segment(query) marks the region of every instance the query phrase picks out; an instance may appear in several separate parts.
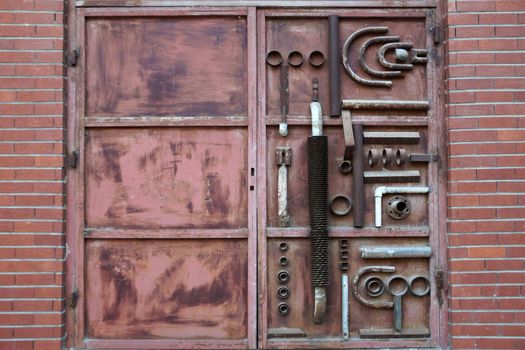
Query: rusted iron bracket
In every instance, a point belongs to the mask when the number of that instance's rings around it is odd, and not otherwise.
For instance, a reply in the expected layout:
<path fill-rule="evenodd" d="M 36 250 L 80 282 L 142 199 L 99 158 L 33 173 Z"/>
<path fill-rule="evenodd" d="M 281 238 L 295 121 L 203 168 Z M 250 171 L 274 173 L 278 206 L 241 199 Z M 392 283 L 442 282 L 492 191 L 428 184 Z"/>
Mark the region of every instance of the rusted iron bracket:
<path fill-rule="evenodd" d="M 80 55 L 80 50 L 81 49 L 77 48 L 67 52 L 65 56 L 65 63 L 67 67 L 76 67 L 78 63 L 78 59 Z"/>
<path fill-rule="evenodd" d="M 355 144 L 355 140 L 353 131 L 351 113 L 349 110 L 343 110 L 342 113 L 342 120 L 345 146 L 344 161 L 351 162 L 353 149 Z"/>
<path fill-rule="evenodd" d="M 78 290 L 75 289 L 69 296 L 67 299 L 67 304 L 70 308 L 74 309 L 76 308 L 79 296 L 79 294 Z"/>
<path fill-rule="evenodd" d="M 437 154 L 410 154 L 409 156 L 409 160 L 411 163 L 426 162 L 426 163 L 431 162 L 438 162 L 439 158 Z"/>
<path fill-rule="evenodd" d="M 442 268 L 438 267 L 435 271 L 435 275 L 436 295 L 438 300 L 438 304 L 441 306 L 443 303 L 443 295 L 442 295 L 444 287 L 444 272 Z"/>
<path fill-rule="evenodd" d="M 279 166 L 278 175 L 278 214 L 280 222 L 281 227 L 286 227 L 290 226 L 290 217 L 288 211 L 288 194 L 287 183 L 288 173 L 287 166 L 291 165 L 292 156 L 292 152 L 290 147 L 277 147 L 275 154 L 275 163 Z"/>
<path fill-rule="evenodd" d="M 364 183 L 401 183 L 420 182 L 420 174 L 419 170 L 410 170 L 406 171 L 364 171 Z"/>

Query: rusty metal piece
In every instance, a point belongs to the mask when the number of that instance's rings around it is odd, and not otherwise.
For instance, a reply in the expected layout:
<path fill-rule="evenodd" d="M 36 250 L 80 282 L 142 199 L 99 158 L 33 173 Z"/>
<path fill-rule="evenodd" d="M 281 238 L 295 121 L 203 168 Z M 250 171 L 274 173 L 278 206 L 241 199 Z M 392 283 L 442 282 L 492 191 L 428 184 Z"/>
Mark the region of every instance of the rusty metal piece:
<path fill-rule="evenodd" d="M 314 310 L 313 317 L 315 323 L 322 323 L 325 318 L 327 306 L 327 302 L 326 287 L 314 287 Z"/>
<path fill-rule="evenodd" d="M 303 64 L 304 60 L 304 58 L 301 52 L 297 51 L 291 51 L 288 56 L 288 62 L 290 66 L 295 67 L 299 67 Z"/>
<path fill-rule="evenodd" d="M 378 54 L 378 59 L 380 64 L 384 67 L 388 69 L 405 71 L 406 70 L 413 70 L 413 65 L 409 63 L 395 63 L 389 62 L 386 58 L 386 51 L 393 49 L 406 49 L 410 50 L 413 46 L 410 42 L 394 42 L 392 43 L 388 43 L 384 45 L 379 49 Z"/>
<path fill-rule="evenodd" d="M 318 68 L 322 66 L 324 64 L 325 60 L 325 56 L 321 51 L 315 50 L 309 54 L 309 62 L 313 67 Z"/>
<path fill-rule="evenodd" d="M 392 163 L 394 159 L 394 153 L 392 149 L 390 148 L 384 148 L 382 152 L 382 158 L 381 156 L 383 166 L 386 167 Z"/>
<path fill-rule="evenodd" d="M 331 15 L 328 17 L 329 23 L 329 77 L 330 83 L 329 87 L 330 93 L 330 117 L 339 117 L 341 114 L 340 82 L 340 64 L 338 59 L 339 57 L 339 17 L 336 15 Z"/>
<path fill-rule="evenodd" d="M 412 163 L 421 163 L 425 162 L 426 163 L 431 162 L 435 162 L 439 159 L 437 154 L 410 154 L 409 157 L 409 161 Z"/>
<path fill-rule="evenodd" d="M 289 305 L 286 302 L 282 302 L 278 304 L 278 311 L 281 316 L 285 316 L 289 314 L 290 309 Z"/>
<path fill-rule="evenodd" d="M 372 329 L 359 329 L 359 337 L 363 339 L 380 339 L 403 338 L 426 338 L 430 337 L 430 330 L 426 328 L 418 328 L 404 329 L 400 331 L 396 331 L 392 329 L 381 329 L 376 328 Z"/>
<path fill-rule="evenodd" d="M 340 194 L 331 198 L 330 203 L 330 208 L 333 214 L 338 216 L 342 216 L 346 215 L 351 211 L 352 207 L 352 203 L 351 199 L 347 196 Z"/>
<path fill-rule="evenodd" d="M 430 292 L 430 282 L 428 277 L 427 276 L 419 275 L 414 275 L 409 278 L 409 289 L 411 294 L 417 297 L 422 297 L 428 295 Z M 418 287 L 414 285 L 416 283 L 422 280 L 423 286 Z"/>
<path fill-rule="evenodd" d="M 323 126 L 323 122 L 322 109 L 321 105 L 318 101 L 318 90 L 319 86 L 317 78 L 313 78 L 312 83 L 312 88 L 313 92 L 312 95 L 312 101 L 310 104 L 310 108 L 312 124 L 312 136 L 318 136 L 322 135 L 323 131 L 322 126 Z"/>
<path fill-rule="evenodd" d="M 340 258 L 343 260 L 348 260 L 349 256 L 349 251 L 347 250 L 341 250 L 340 253 Z"/>
<path fill-rule="evenodd" d="M 343 110 L 342 113 L 342 119 L 345 147 L 344 160 L 352 160 L 352 154 L 353 148 L 355 144 L 355 140 L 353 131 L 351 113 L 349 110 Z"/>
<path fill-rule="evenodd" d="M 288 287 L 284 286 L 280 286 L 277 290 L 277 296 L 281 299 L 287 299 L 290 295 L 290 291 Z"/>
<path fill-rule="evenodd" d="M 287 136 L 288 134 L 287 116 L 289 109 L 289 82 L 288 65 L 284 62 L 280 67 L 280 93 L 281 115 L 281 119 L 279 127 L 279 132 L 281 136 Z"/>
<path fill-rule="evenodd" d="M 288 196 L 287 183 L 288 173 L 287 166 L 291 165 L 292 153 L 290 147 L 277 147 L 275 157 L 276 163 L 279 167 L 278 174 L 278 214 L 281 227 L 290 227 L 290 218 L 288 210 Z"/>
<path fill-rule="evenodd" d="M 373 297 L 377 297 L 381 296 L 384 292 L 385 288 L 385 284 L 383 280 L 380 278 L 376 276 L 371 276 L 364 280 L 364 288 L 368 296 Z"/>
<path fill-rule="evenodd" d="M 282 62 L 282 56 L 280 52 L 278 51 L 273 50 L 273 51 L 268 52 L 266 58 L 266 63 L 271 66 L 274 67 L 275 67 L 279 66 Z"/>
<path fill-rule="evenodd" d="M 284 270 L 282 270 L 278 272 L 277 277 L 278 281 L 282 284 L 284 284 L 288 282 L 290 278 L 288 271 Z"/>
<path fill-rule="evenodd" d="M 428 60 L 427 55 L 427 50 L 423 49 L 411 49 L 410 54 L 409 61 L 414 64 L 422 64 L 427 63 Z"/>
<path fill-rule="evenodd" d="M 370 149 L 368 152 L 368 164 L 372 167 L 378 165 L 381 159 L 382 155 L 380 151 L 375 149 Z"/>
<path fill-rule="evenodd" d="M 392 187 L 380 186 L 375 189 L 374 193 L 375 203 L 375 227 L 382 227 L 382 212 L 381 208 L 382 196 L 385 194 L 412 193 L 413 194 L 424 194 L 429 193 L 429 187 L 407 187 L 403 186 L 397 187 Z"/>
<path fill-rule="evenodd" d="M 389 199 L 387 203 L 387 214 L 392 218 L 396 220 L 400 220 L 405 219 L 409 215 L 411 211 L 411 207 L 410 202 L 406 197 L 400 195 L 396 195 Z"/>
<path fill-rule="evenodd" d="M 348 246 L 348 240 L 346 239 L 340 239 L 339 243 L 341 248 L 347 248 Z"/>
<path fill-rule="evenodd" d="M 395 275 L 390 277 L 387 281 L 386 286 L 387 291 L 393 296 L 394 300 L 394 328 L 397 332 L 402 330 L 402 297 L 408 292 L 409 288 L 409 281 L 403 276 L 399 275 Z"/>
<path fill-rule="evenodd" d="M 343 109 L 361 109 L 384 110 L 428 110 L 430 105 L 428 101 L 420 101 L 398 100 L 357 100 L 343 99 L 341 107 Z"/>
<path fill-rule="evenodd" d="M 395 157 L 396 163 L 398 166 L 402 166 L 406 164 L 408 157 L 408 155 L 406 149 L 399 149 L 396 151 L 396 155 Z"/>
<path fill-rule="evenodd" d="M 364 210 L 365 206 L 364 185 L 363 142 L 363 128 L 362 124 L 353 124 L 355 141 L 353 160 L 353 203 L 354 207 L 353 214 L 353 226 L 359 228 L 364 226 Z"/>
<path fill-rule="evenodd" d="M 279 250 L 282 251 L 287 251 L 289 247 L 288 244 L 289 243 L 284 242 L 280 242 L 279 245 Z"/>
<path fill-rule="evenodd" d="M 344 262 L 341 262 L 339 266 L 340 266 L 340 270 L 345 271 L 349 270 L 349 263 L 346 261 L 342 261 Z"/>
<path fill-rule="evenodd" d="M 384 87 L 391 87 L 392 83 L 391 81 L 373 80 L 363 78 L 358 75 L 352 68 L 349 62 L 348 56 L 348 52 L 353 42 L 358 38 L 364 35 L 371 34 L 385 34 L 389 31 L 388 27 L 366 27 L 356 31 L 347 38 L 343 46 L 342 51 L 342 59 L 345 69 L 352 79 L 353 79 L 357 82 L 367 86 Z"/>
<path fill-rule="evenodd" d="M 345 340 L 349 338 L 349 279 L 347 273 L 342 273 L 341 286 L 342 290 L 341 301 L 342 304 L 341 309 L 341 320 L 342 336 Z"/>
<path fill-rule="evenodd" d="M 381 43 L 387 43 L 396 42 L 400 40 L 400 36 L 381 36 L 369 39 L 363 44 L 359 51 L 358 60 L 363 70 L 369 74 L 376 77 L 383 78 L 397 78 L 402 77 L 402 71 L 399 70 L 395 71 L 382 71 L 376 70 L 372 68 L 366 63 L 365 58 L 366 51 L 370 45 Z M 392 84 L 392 82 L 389 83 Z"/>
<path fill-rule="evenodd" d="M 352 162 L 349 160 L 342 159 L 339 164 L 339 168 L 340 172 L 344 175 L 347 175 L 351 173 L 352 171 Z"/>
<path fill-rule="evenodd" d="M 361 258 L 366 259 L 376 259 L 405 258 L 427 258 L 431 256 L 432 252 L 431 247 L 427 246 L 362 246 L 360 248 Z"/>
<path fill-rule="evenodd" d="M 367 144 L 418 144 L 420 140 L 420 136 L 419 132 L 364 132 L 364 143 Z"/>
<path fill-rule="evenodd" d="M 285 256 L 281 256 L 279 259 L 279 264 L 282 266 L 287 266 L 289 262 L 287 257 Z"/>
<path fill-rule="evenodd" d="M 361 294 L 359 288 L 359 282 L 362 276 L 367 273 L 374 272 L 380 272 L 391 273 L 395 272 L 395 267 L 391 266 L 367 266 L 359 269 L 356 274 L 354 278 L 352 287 L 354 296 L 360 303 L 366 306 L 373 308 L 393 308 L 393 302 L 383 301 L 371 302 L 364 298 Z"/>
<path fill-rule="evenodd" d="M 387 171 L 364 171 L 364 183 L 403 183 L 420 182 L 420 170 L 394 171 Z"/>

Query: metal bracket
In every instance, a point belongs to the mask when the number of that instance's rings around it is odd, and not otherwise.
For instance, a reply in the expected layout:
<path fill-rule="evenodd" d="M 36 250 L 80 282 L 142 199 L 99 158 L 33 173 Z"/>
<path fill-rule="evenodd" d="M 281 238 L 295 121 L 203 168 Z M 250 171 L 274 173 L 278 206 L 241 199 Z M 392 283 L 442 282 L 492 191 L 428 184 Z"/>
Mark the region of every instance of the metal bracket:
<path fill-rule="evenodd" d="M 443 33 L 443 29 L 442 27 L 438 25 L 435 25 L 430 28 L 430 31 L 433 37 L 434 44 L 438 45 L 439 44 L 442 42 L 444 36 Z"/>
<path fill-rule="evenodd" d="M 67 157 L 67 165 L 71 168 L 77 168 L 79 163 L 79 151 L 77 150 L 73 150 Z"/>
<path fill-rule="evenodd" d="M 68 298 L 67 303 L 67 305 L 73 309 L 75 309 L 76 308 L 79 296 L 78 290 L 75 289 L 70 295 Z"/>
<path fill-rule="evenodd" d="M 444 272 L 442 268 L 438 267 L 435 272 L 435 279 L 436 291 L 438 302 L 440 306 L 443 304 L 443 298 L 442 294 L 444 287 Z"/>
<path fill-rule="evenodd" d="M 71 67 L 76 67 L 78 63 L 78 59 L 80 55 L 80 50 L 81 49 L 77 48 L 66 53 L 65 58 L 65 62 L 66 66 Z"/>

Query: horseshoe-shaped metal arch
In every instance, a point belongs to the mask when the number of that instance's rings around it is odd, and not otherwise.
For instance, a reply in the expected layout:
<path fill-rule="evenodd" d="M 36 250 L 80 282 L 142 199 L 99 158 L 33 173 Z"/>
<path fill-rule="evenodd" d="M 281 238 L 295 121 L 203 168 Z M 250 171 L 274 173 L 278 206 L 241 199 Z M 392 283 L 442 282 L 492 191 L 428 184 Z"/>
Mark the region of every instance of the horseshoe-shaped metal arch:
<path fill-rule="evenodd" d="M 394 303 L 386 301 L 378 302 L 373 303 L 367 300 L 360 294 L 358 286 L 359 281 L 363 275 L 369 272 L 384 272 L 391 273 L 395 272 L 395 267 L 391 266 L 369 266 L 360 269 L 354 278 L 352 286 L 354 297 L 361 303 L 366 306 L 373 308 L 393 308 Z"/>
<path fill-rule="evenodd" d="M 352 43 L 359 37 L 366 34 L 384 34 L 388 33 L 388 27 L 366 27 L 356 31 L 349 36 L 346 40 L 342 48 L 342 57 L 343 65 L 348 74 L 356 81 L 364 85 L 370 86 L 387 87 L 392 87 L 392 81 L 376 80 L 372 80 L 363 78 L 357 75 L 353 70 L 348 61 L 348 51 Z"/>
<path fill-rule="evenodd" d="M 380 64 L 384 67 L 388 69 L 403 70 L 413 70 L 413 64 L 408 64 L 392 63 L 387 60 L 385 56 L 386 52 L 391 49 L 401 48 L 410 50 L 414 46 L 408 42 L 395 42 L 393 43 L 389 43 L 382 46 L 378 52 L 378 57 Z"/>
<path fill-rule="evenodd" d="M 358 59 L 361 66 L 364 71 L 373 76 L 384 78 L 395 78 L 402 77 L 402 71 L 398 70 L 394 71 L 382 71 L 376 70 L 372 68 L 366 63 L 365 58 L 366 51 L 371 45 L 379 43 L 387 43 L 398 42 L 401 38 L 398 36 L 382 36 L 378 37 L 374 37 L 366 41 L 359 50 Z"/>

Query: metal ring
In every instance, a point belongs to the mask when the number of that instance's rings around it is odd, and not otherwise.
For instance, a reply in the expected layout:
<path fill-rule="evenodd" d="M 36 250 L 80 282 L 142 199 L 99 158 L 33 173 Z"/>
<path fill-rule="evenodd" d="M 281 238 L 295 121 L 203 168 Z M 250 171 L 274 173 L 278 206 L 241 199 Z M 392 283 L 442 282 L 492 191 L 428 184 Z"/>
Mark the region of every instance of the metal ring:
<path fill-rule="evenodd" d="M 271 66 L 274 67 L 275 67 L 279 66 L 282 62 L 282 56 L 280 52 L 278 51 L 272 50 L 267 53 L 266 59 L 266 63 Z"/>
<path fill-rule="evenodd" d="M 411 276 L 409 279 L 409 284 L 408 282 L 409 289 L 412 295 L 420 297 L 427 295 L 430 291 L 430 282 L 428 278 L 428 277 L 421 275 L 414 275 L 416 276 Z M 423 280 L 426 285 L 426 287 L 422 289 L 414 288 L 413 283 L 418 280 Z"/>
<path fill-rule="evenodd" d="M 393 276 L 392 276 L 388 279 L 386 284 L 386 288 L 389 293 L 394 296 L 404 296 L 407 292 L 409 289 L 410 284 L 409 283 L 407 279 L 403 276 L 399 275 L 395 275 Z M 392 287 L 392 283 L 399 280 L 404 282 L 404 287 L 401 291 L 397 291 Z"/>
<path fill-rule="evenodd" d="M 371 276 L 366 279 L 364 283 L 365 290 L 368 295 L 372 297 L 377 297 L 381 296 L 384 292 L 385 288 L 385 284 L 383 280 L 380 278 L 375 276 Z"/>
<path fill-rule="evenodd" d="M 277 277 L 277 278 L 279 282 L 284 284 L 288 282 L 290 277 L 288 272 L 286 270 L 282 270 L 278 272 Z"/>
<path fill-rule="evenodd" d="M 285 286 L 280 286 L 277 290 L 277 294 L 280 299 L 284 299 L 288 298 L 290 294 L 290 289 Z"/>
<path fill-rule="evenodd" d="M 283 302 L 282 302 L 278 304 L 278 311 L 281 316 L 285 316 L 288 315 L 290 309 L 287 303 Z"/>
<path fill-rule="evenodd" d="M 408 158 L 407 152 L 406 149 L 398 149 L 396 152 L 395 161 L 396 159 L 396 164 L 399 166 L 401 166 L 405 164 Z"/>
<path fill-rule="evenodd" d="M 289 262 L 287 257 L 285 256 L 281 256 L 279 259 L 279 263 L 281 266 L 285 266 L 288 265 L 288 261 Z"/>
<path fill-rule="evenodd" d="M 342 174 L 346 175 L 351 173 L 352 171 L 352 162 L 349 160 L 343 159 L 339 164 L 339 169 Z"/>
<path fill-rule="evenodd" d="M 379 150 L 374 149 L 370 149 L 368 152 L 368 164 L 372 167 L 376 166 L 378 164 L 381 159 L 381 154 Z"/>
<path fill-rule="evenodd" d="M 279 250 L 282 251 L 287 251 L 288 249 L 288 244 L 285 242 L 280 242 L 279 245 Z"/>
<path fill-rule="evenodd" d="M 352 202 L 350 198 L 344 195 L 335 195 L 330 201 L 330 208 L 333 214 L 337 215 L 338 216 L 343 216 L 349 213 L 352 207 Z M 342 209 L 338 209 L 336 206 L 337 202 L 342 202 L 344 205 Z"/>
<path fill-rule="evenodd" d="M 309 54 L 309 63 L 314 67 L 320 67 L 324 64 L 325 60 L 325 56 L 324 55 L 321 51 L 315 50 Z"/>
<path fill-rule="evenodd" d="M 394 153 L 392 149 L 390 148 L 384 148 L 382 152 L 382 162 L 384 166 L 387 166 L 393 161 L 394 157 Z"/>
<path fill-rule="evenodd" d="M 302 65 L 304 61 L 304 58 L 301 52 L 297 51 L 291 51 L 288 56 L 288 61 L 289 65 L 294 67 L 298 67 Z"/>

